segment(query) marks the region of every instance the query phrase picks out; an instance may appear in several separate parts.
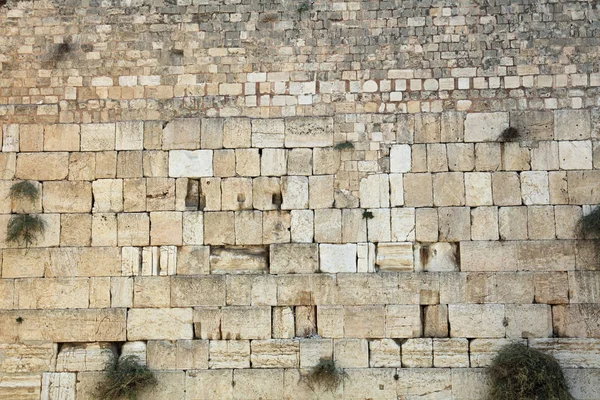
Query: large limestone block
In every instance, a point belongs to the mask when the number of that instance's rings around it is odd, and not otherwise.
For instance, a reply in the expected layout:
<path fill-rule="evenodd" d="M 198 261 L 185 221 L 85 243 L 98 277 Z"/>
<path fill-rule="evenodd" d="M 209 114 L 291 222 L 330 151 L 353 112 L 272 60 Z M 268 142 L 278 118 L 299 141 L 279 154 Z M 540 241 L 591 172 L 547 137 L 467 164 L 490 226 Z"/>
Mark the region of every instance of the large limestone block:
<path fill-rule="evenodd" d="M 43 199 L 45 212 L 76 213 L 89 213 L 92 207 L 92 185 L 88 182 L 46 182 L 44 185 L 44 194 Z"/>
<path fill-rule="evenodd" d="M 216 340 L 221 339 L 221 315 L 222 317 L 221 309 L 217 307 L 205 307 L 194 308 L 194 312 L 193 316 L 195 337 L 202 339 Z"/>
<path fill-rule="evenodd" d="M 41 374 L 8 374 L 0 373 L 0 399 L 5 400 L 36 400 L 40 399 L 41 391 Z"/>
<path fill-rule="evenodd" d="M 369 341 L 369 368 L 401 368 L 401 360 L 400 353 L 401 347 L 399 343 L 392 339 L 381 339 L 377 340 L 373 340 Z"/>
<path fill-rule="evenodd" d="M 143 150 L 143 144 L 144 127 L 142 121 L 122 121 L 116 123 L 116 150 Z"/>
<path fill-rule="evenodd" d="M 299 368 L 300 348 L 298 340 L 286 339 L 272 339 L 268 340 L 251 340 L 251 360 L 253 368 Z"/>
<path fill-rule="evenodd" d="M 209 246 L 184 246 L 178 247 L 177 260 L 177 275 L 193 275 L 206 274 L 210 273 L 210 265 L 209 260 L 210 254 L 210 250 Z"/>
<path fill-rule="evenodd" d="M 559 162 L 561 170 L 581 170 L 592 169 L 592 142 L 588 140 L 584 141 L 562 141 L 558 142 Z"/>
<path fill-rule="evenodd" d="M 332 207 L 334 203 L 334 175 L 317 175 L 309 177 L 309 208 L 313 209 L 328 208 Z"/>
<path fill-rule="evenodd" d="M 600 274 L 596 271 L 570 271 L 568 275 L 570 303 L 600 303 Z"/>
<path fill-rule="evenodd" d="M 464 174 L 459 172 L 449 172 L 445 173 L 438 173 L 433 175 L 433 200 L 435 206 L 460 206 L 465 204 L 465 189 Z"/>
<path fill-rule="evenodd" d="M 213 176 L 213 151 L 209 150 L 195 150 L 191 151 L 187 150 L 171 150 L 169 153 L 169 177 L 208 177 Z"/>
<path fill-rule="evenodd" d="M 145 308 L 153 308 L 170 307 L 170 292 L 169 277 L 146 276 L 140 277 L 139 276 L 134 278 L 134 307 Z"/>
<path fill-rule="evenodd" d="M 336 283 L 335 304 L 352 305 L 393 304 L 397 302 L 398 296 L 398 285 L 397 274 L 391 273 L 363 274 L 345 273 L 336 275 Z"/>
<path fill-rule="evenodd" d="M 52 277 L 99 276 L 121 276 L 121 248 L 95 247 L 84 248 L 86 247 L 72 248 L 65 247 L 50 249 L 49 258 L 45 264 L 45 277 Z"/>
<path fill-rule="evenodd" d="M 600 188 L 597 183 L 600 179 L 600 170 L 595 170 L 591 171 L 567 171 L 568 193 L 568 200 L 569 204 L 596 204 L 600 203 Z"/>
<path fill-rule="evenodd" d="M 313 153 L 313 174 L 318 175 L 329 175 L 336 174 L 340 166 L 340 151 L 333 148 L 314 148 Z"/>
<path fill-rule="evenodd" d="M 138 357 L 139 361 L 142 365 L 146 365 L 147 344 L 143 341 L 134 341 L 130 342 L 127 342 L 123 344 L 121 348 L 121 352 L 119 357 L 121 358 L 133 355 Z"/>
<path fill-rule="evenodd" d="M 83 344 L 64 344 L 60 352 L 57 357 L 56 364 L 56 371 L 60 372 L 99 371 L 104 370 L 107 363 L 111 358 L 115 356 L 116 349 L 113 345 L 106 343 L 87 343 Z"/>
<path fill-rule="evenodd" d="M 129 310 L 127 318 L 127 336 L 128 340 L 152 340 L 150 339 L 163 340 L 193 339 L 193 327 L 192 308 L 152 309 L 134 309 Z"/>
<path fill-rule="evenodd" d="M 94 151 L 115 150 L 116 138 L 116 127 L 114 123 L 104 123 L 100 124 L 81 124 L 81 151 Z"/>
<path fill-rule="evenodd" d="M 269 257 L 270 255 L 270 273 L 275 274 L 304 273 L 315 273 L 318 269 L 318 244 L 275 244 L 270 246 Z"/>
<path fill-rule="evenodd" d="M 376 264 L 382 271 L 413 271 L 413 252 L 412 243 L 406 242 L 408 243 L 377 243 Z"/>
<path fill-rule="evenodd" d="M 76 400 L 76 373 L 59 372 L 57 373 L 44 373 L 42 376 L 42 384 L 41 399 L 48 400 Z"/>
<path fill-rule="evenodd" d="M 156 371 L 155 374 L 157 381 L 157 385 L 155 386 L 145 388 L 139 392 L 139 398 L 146 400 L 162 400 L 170 398 L 177 399 L 181 399 L 185 398 L 185 371 Z"/>
<path fill-rule="evenodd" d="M 211 248 L 210 263 L 210 269 L 212 274 L 247 273 L 264 273 L 268 272 L 268 253 L 265 247 L 259 246 L 235 247 L 215 247 Z"/>
<path fill-rule="evenodd" d="M 465 400 L 477 400 L 486 398 L 489 378 L 485 369 L 467 368 L 454 368 L 452 371 L 452 394 L 456 399 Z"/>
<path fill-rule="evenodd" d="M 76 309 L 74 310 L 31 310 L 3 311 L 0 315 L 0 322 L 4 329 L 0 333 L 0 341 L 6 342 L 21 341 L 84 342 L 109 341 L 125 341 L 125 327 L 126 309 Z"/>
<path fill-rule="evenodd" d="M 222 195 L 221 208 L 223 210 L 232 210 L 236 211 L 250 209 L 252 208 L 252 178 L 226 178 L 221 181 L 221 191 Z"/>
<path fill-rule="evenodd" d="M 369 363 L 369 352 L 367 339 L 334 339 L 334 361 L 337 367 L 344 369 L 349 368 L 367 368 Z"/>
<path fill-rule="evenodd" d="M 205 244 L 216 245 L 231 245 L 235 244 L 235 218 L 233 212 L 210 212 L 204 214 L 204 238 Z"/>
<path fill-rule="evenodd" d="M 287 167 L 288 175 L 298 175 L 307 176 L 312 175 L 313 167 L 313 153 L 312 149 L 306 148 L 291 148 L 288 153 L 288 163 Z"/>
<path fill-rule="evenodd" d="M 344 399 L 351 400 L 376 399 L 392 399 L 396 398 L 396 382 L 394 379 L 395 369 L 387 368 L 369 369 L 371 368 L 361 368 L 359 369 L 350 369 L 346 370 L 347 375 L 345 376 L 343 381 Z"/>
<path fill-rule="evenodd" d="M 509 114 L 505 112 L 495 112 L 493 113 L 468 113 L 466 117 L 464 139 L 467 142 L 480 142 L 495 141 L 505 129 L 509 127 Z"/>
<path fill-rule="evenodd" d="M 447 304 L 440 304 L 438 305 L 429 305 L 424 308 L 423 319 L 423 336 L 435 338 L 448 337 L 449 333 L 448 318 L 448 308 Z"/>
<path fill-rule="evenodd" d="M 591 119 L 589 110 L 554 110 L 554 140 L 584 140 L 590 138 L 591 130 Z"/>
<path fill-rule="evenodd" d="M 286 118 L 285 125 L 285 147 L 308 147 L 312 148 L 317 147 L 325 147 L 333 145 L 333 118 L 305 117 Z"/>
<path fill-rule="evenodd" d="M 600 398 L 600 371 L 597 369 L 564 369 L 564 373 L 571 395 L 576 399 L 593 399 Z"/>
<path fill-rule="evenodd" d="M 254 339 L 269 339 L 271 336 L 271 307 L 265 306 L 241 307 L 228 307 L 222 309 L 222 323 L 221 327 L 222 333 L 222 337 L 227 340 Z"/>
<path fill-rule="evenodd" d="M 332 359 L 333 355 L 333 339 L 323 339 L 317 337 L 313 338 L 305 339 L 299 341 L 300 345 L 300 367 L 305 369 L 307 368 L 311 368 L 317 365 L 322 358 Z"/>
<path fill-rule="evenodd" d="M 401 272 L 398 275 L 398 281 L 399 285 L 398 292 L 398 304 L 418 304 L 427 305 L 440 303 L 440 279 L 437 273 L 423 273 Z"/>
<path fill-rule="evenodd" d="M 69 162 L 69 153 L 63 152 L 54 152 L 50 153 L 20 153 L 16 161 L 16 172 L 15 176 L 17 179 L 46 181 L 53 180 L 62 180 L 66 178 L 68 174 Z M 12 175 L 11 177 L 7 179 L 12 179 Z"/>
<path fill-rule="evenodd" d="M 390 208 L 384 208 L 380 209 L 372 209 L 371 211 L 374 218 L 367 219 L 367 231 L 368 241 L 376 243 L 383 242 L 387 242 L 391 241 L 391 233 L 390 212 Z"/>
<path fill-rule="evenodd" d="M 48 125 L 44 127 L 44 135 L 43 139 L 44 145 L 44 151 L 79 151 L 80 147 L 80 126 L 76 124 L 55 124 L 53 125 Z"/>
<path fill-rule="evenodd" d="M 171 278 L 171 307 L 201 306 L 221 306 L 225 305 L 225 277 L 221 276 L 175 276 Z"/>
<path fill-rule="evenodd" d="M 390 191 L 389 174 L 374 174 L 368 176 L 360 181 L 360 204 L 362 208 L 374 208 L 389 207 L 390 203 Z"/>
<path fill-rule="evenodd" d="M 186 379 L 185 383 L 186 393 L 186 399 L 193 400 L 216 399 L 229 400 L 233 400 L 233 372 L 229 369 L 223 369 L 221 370 L 192 370 L 186 371 Z"/>
<path fill-rule="evenodd" d="M 344 337 L 344 319 L 345 311 L 343 306 L 331 306 L 326 305 L 322 306 L 317 306 L 318 335 L 324 338 L 339 338 Z"/>
<path fill-rule="evenodd" d="M 356 252 L 356 244 L 320 244 L 319 249 L 320 271 L 328 273 L 351 272 L 356 272 L 357 265 Z"/>
<path fill-rule="evenodd" d="M 415 115 L 415 128 L 414 139 L 415 143 L 437 143 L 441 141 L 441 132 L 440 115 L 433 113 L 420 113 Z"/>
<path fill-rule="evenodd" d="M 555 305 L 552 310 L 553 324 L 554 331 L 558 337 L 600 338 L 600 306 L 597 304 L 572 304 L 568 305 Z"/>
<path fill-rule="evenodd" d="M 342 225 L 341 210 L 337 209 L 317 209 L 315 212 L 314 222 L 315 230 L 315 242 L 324 243 L 338 243 L 341 241 Z"/>
<path fill-rule="evenodd" d="M 303 371 L 295 369 L 284 369 L 284 399 L 289 400 L 341 400 L 343 396 L 343 385 L 341 384 L 336 387 L 338 388 L 331 389 L 316 385 L 311 385 L 307 378 L 309 371 Z"/>
<path fill-rule="evenodd" d="M 296 336 L 295 317 L 293 307 L 273 307 L 272 335 L 273 338 L 292 338 Z M 300 330 L 298 336 L 302 337 L 304 335 Z M 312 331 L 307 332 L 312 334 Z M 313 312 L 313 316 L 316 317 Z"/>
<path fill-rule="evenodd" d="M 283 369 L 243 369 L 234 371 L 234 399 L 254 400 L 271 399 L 279 399 L 283 398 Z"/>
<path fill-rule="evenodd" d="M 535 140 L 552 140 L 554 135 L 554 113 L 551 111 L 529 111 L 516 111 L 510 113 L 510 125 L 519 131 L 519 133 L 528 139 Z"/>
<path fill-rule="evenodd" d="M 89 294 L 90 284 L 88 278 L 47 278 L 43 279 L 32 278 L 28 279 L 20 279 L 16 281 L 16 307 L 22 309 L 38 309 L 71 308 L 88 308 L 89 302 Z"/>
<path fill-rule="evenodd" d="M 415 208 L 402 208 L 392 208 L 390 218 L 391 216 L 392 242 L 411 242 L 415 240 Z"/>
<path fill-rule="evenodd" d="M 290 212 L 291 222 L 290 220 L 291 228 L 291 241 L 295 243 L 312 243 L 314 235 L 314 214 L 312 210 L 293 210 Z"/>
<path fill-rule="evenodd" d="M 458 247 L 456 243 L 438 242 L 439 243 L 425 244 L 419 244 L 415 245 L 414 253 L 415 265 L 415 269 L 428 272 L 448 272 L 457 271 L 459 268 L 459 262 Z"/>
<path fill-rule="evenodd" d="M 433 204 L 433 191 L 432 174 L 428 173 L 415 173 L 413 174 L 408 174 L 404 175 L 404 190 L 405 206 L 410 207 L 431 207 Z"/>
<path fill-rule="evenodd" d="M 450 339 L 433 339 L 433 367 L 469 368 L 469 341 L 464 338 L 454 338 Z"/>
<path fill-rule="evenodd" d="M 376 306 L 352 306 L 344 307 L 344 314 L 343 318 L 344 328 L 344 336 L 348 338 L 385 338 L 386 313 L 384 305 Z"/>
<path fill-rule="evenodd" d="M 390 172 L 395 173 L 401 173 L 410 172 L 411 168 L 411 146 L 404 144 L 399 144 L 391 147 L 390 152 Z"/>
<path fill-rule="evenodd" d="M 183 239 L 183 216 L 181 212 L 163 211 L 150 213 L 150 239 L 152 245 L 170 245 L 181 246 Z"/>
<path fill-rule="evenodd" d="M 524 205 L 548 204 L 550 195 L 549 191 L 548 174 L 546 171 L 525 171 L 521 173 L 521 191 Z"/>
<path fill-rule="evenodd" d="M 250 342 L 247 340 L 211 340 L 209 343 L 209 368 L 212 369 L 237 368 L 250 368 Z"/>
<path fill-rule="evenodd" d="M 444 207 L 438 209 L 439 224 L 439 240 L 446 242 L 454 242 L 467 240 L 471 239 L 470 207 Z"/>
<path fill-rule="evenodd" d="M 548 338 L 544 339 L 529 339 L 529 346 L 555 357 L 563 368 L 599 368 L 600 364 L 600 340 L 596 339 L 583 339 L 577 338 L 569 339 Z"/>
<path fill-rule="evenodd" d="M 408 339 L 402 343 L 402 348 L 401 352 L 402 356 L 402 367 L 415 368 L 429 368 L 433 366 L 433 343 L 432 339 L 424 338 L 414 338 L 412 339 Z"/>
<path fill-rule="evenodd" d="M 149 246 L 150 228 L 150 221 L 147 213 L 122 213 L 117 215 L 118 227 L 118 242 L 119 246 Z"/>
<path fill-rule="evenodd" d="M 397 370 L 398 379 L 397 382 L 397 389 L 398 395 L 402 398 L 413 400 L 422 399 L 440 400 L 451 399 L 452 395 L 451 391 L 452 387 L 452 376 L 451 369 L 447 368 L 403 368 Z"/>
<path fill-rule="evenodd" d="M 261 156 L 261 176 L 281 176 L 286 175 L 287 169 L 287 150 L 283 149 L 263 149 Z"/>
<path fill-rule="evenodd" d="M 26 342 L 24 343 L 4 343 L 0 344 L 0 368 L 3 372 L 12 374 L 19 373 L 19 374 L 41 372 L 54 370 L 56 363 L 55 359 L 57 354 L 57 344 L 49 342 Z M 0 382 L 4 380 L 0 376 Z M 0 393 L 2 386 L 0 383 Z"/>
<path fill-rule="evenodd" d="M 223 128 L 223 146 L 226 148 L 246 148 L 251 146 L 251 136 L 252 132 L 250 119 L 244 118 L 229 118 L 224 121 Z"/>
<path fill-rule="evenodd" d="M 164 150 L 183 149 L 196 149 L 200 148 L 201 125 L 199 118 L 181 118 L 179 119 L 174 119 L 165 126 L 162 133 L 162 147 Z"/>
<path fill-rule="evenodd" d="M 407 338 L 420 337 L 422 334 L 421 311 L 419 305 L 386 305 L 385 326 L 385 337 L 390 338 Z"/>
<path fill-rule="evenodd" d="M 505 336 L 504 318 L 505 314 L 504 305 L 498 304 L 488 304 L 484 305 L 478 304 L 450 304 L 448 307 L 449 314 L 450 332 L 450 337 L 483 338 L 500 338 Z"/>
<path fill-rule="evenodd" d="M 303 209 L 308 208 L 309 202 L 309 181 L 308 177 L 296 176 L 286 176 L 281 179 L 282 189 L 282 200 L 281 209 L 287 210 L 296 209 Z M 331 190 L 331 198 L 333 197 L 333 193 Z"/>
<path fill-rule="evenodd" d="M 550 305 L 538 304 L 505 304 L 505 311 L 507 324 L 506 329 L 506 337 L 513 338 L 552 337 L 552 314 Z"/>

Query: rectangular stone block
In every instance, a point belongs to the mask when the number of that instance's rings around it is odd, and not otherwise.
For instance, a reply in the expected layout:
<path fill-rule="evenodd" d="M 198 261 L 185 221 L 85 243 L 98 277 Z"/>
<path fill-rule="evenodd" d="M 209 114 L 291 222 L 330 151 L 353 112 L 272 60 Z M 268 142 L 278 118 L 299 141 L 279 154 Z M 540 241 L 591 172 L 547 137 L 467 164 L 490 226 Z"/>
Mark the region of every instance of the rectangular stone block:
<path fill-rule="evenodd" d="M 16 301 L 16 308 L 25 309 L 88 308 L 89 300 L 89 280 L 86 278 L 46 278 L 42 279 L 32 278 L 27 279 L 20 279 L 16 281 L 15 289 Z"/>
<path fill-rule="evenodd" d="M 433 360 L 434 358 L 433 367 L 439 367 L 464 368 L 469 368 L 469 341 L 464 338 L 455 338 L 451 339 L 433 339 Z"/>
<path fill-rule="evenodd" d="M 213 176 L 213 151 L 209 150 L 195 150 L 191 151 L 187 150 L 171 150 L 169 153 L 169 177 L 191 177 L 195 178 L 200 177 L 208 177 Z"/>
<path fill-rule="evenodd" d="M 261 246 L 241 247 L 218 247 L 214 246 L 211 248 L 210 263 L 210 267 L 211 273 L 216 274 L 241 273 L 267 273 L 269 268 L 268 259 L 268 252 L 266 248 Z"/>
<path fill-rule="evenodd" d="M 126 309 L 76 309 L 74 310 L 30 310 L 4 311 L 0 315 L 0 321 L 4 329 L 0 333 L 0 340 L 4 342 L 25 341 L 81 342 L 114 341 L 125 341 L 125 327 Z M 18 317 L 22 318 L 21 322 L 17 321 Z M 77 329 L 72 328 L 77 325 Z"/>
<path fill-rule="evenodd" d="M 127 336 L 128 340 L 168 340 L 189 339 L 193 339 L 192 312 L 192 308 L 150 309 L 133 308 L 129 310 L 127 317 Z"/>
<path fill-rule="evenodd" d="M 505 336 L 504 315 L 505 317 L 504 305 L 498 304 L 489 304 L 485 305 L 475 304 L 448 304 L 450 331 L 450 337 L 483 338 L 500 338 Z"/>
<path fill-rule="evenodd" d="M 600 338 L 600 318 L 597 317 L 600 315 L 600 306 L 597 304 L 570 304 L 568 305 L 557 305 L 552 307 L 553 327 L 555 334 L 559 337 Z"/>
<path fill-rule="evenodd" d="M 422 333 L 421 311 L 419 305 L 387 305 L 385 313 L 385 337 L 390 338 L 407 338 L 420 337 Z"/>
<path fill-rule="evenodd" d="M 402 356 L 402 368 L 429 368 L 433 366 L 433 344 L 432 339 L 422 338 L 415 338 L 411 339 L 408 339 L 403 343 L 401 352 Z"/>
<path fill-rule="evenodd" d="M 32 342 L 30 343 L 4 343 L 0 344 L 0 369 L 4 372 L 9 374 L 24 373 L 34 373 L 54 370 L 56 364 L 57 346 L 55 343 L 47 342 Z M 2 387 L 0 383 L 0 393 Z"/>
<path fill-rule="evenodd" d="M 306 273 L 313 273 L 317 271 L 319 267 L 318 248 L 318 244 L 275 244 L 270 246 L 269 254 L 270 258 L 269 268 L 271 274 Z"/>
<path fill-rule="evenodd" d="M 171 278 L 171 307 L 202 306 L 225 306 L 225 277 L 221 276 L 175 276 Z"/>
<path fill-rule="evenodd" d="M 327 273 L 352 272 L 356 272 L 357 265 L 356 256 L 356 244 L 345 244 L 341 245 L 331 244 L 319 244 L 320 270 Z"/>
<path fill-rule="evenodd" d="M 509 114 L 505 112 L 496 112 L 494 113 L 468 113 L 466 116 L 465 125 L 464 140 L 467 142 L 476 142 L 495 141 L 499 137 L 503 130 L 509 127 Z"/>
<path fill-rule="evenodd" d="M 250 342 L 247 340 L 211 340 L 209 343 L 209 368 L 212 369 L 237 368 L 250 368 Z"/>
<path fill-rule="evenodd" d="M 527 344 L 527 340 L 523 339 L 511 338 L 513 339 L 474 339 L 470 341 L 469 347 L 469 351 L 471 367 L 474 368 L 488 367 L 501 349 L 505 346 L 514 343 Z"/>
<path fill-rule="evenodd" d="M 333 145 L 333 118 L 303 117 L 295 117 L 285 119 L 285 147 L 308 147 L 312 148 L 317 147 L 327 147 Z"/>
<path fill-rule="evenodd" d="M 186 379 L 185 381 L 186 395 L 190 400 L 197 400 L 219 398 L 225 400 L 233 400 L 233 388 L 232 384 L 233 378 L 232 370 L 228 369 L 221 370 L 196 370 L 186 371 Z"/>
<path fill-rule="evenodd" d="M 81 124 L 81 151 L 98 151 L 115 150 L 116 138 L 116 127 L 114 123 L 103 123 L 99 124 Z"/>
<path fill-rule="evenodd" d="M 228 307 L 222 309 L 222 324 L 221 328 L 223 338 L 227 340 L 254 339 L 269 339 L 271 336 L 271 307 L 254 307 Z"/>
<path fill-rule="evenodd" d="M 376 265 L 378 265 L 380 270 L 387 271 L 413 271 L 413 254 L 412 243 L 378 243 L 377 246 Z"/>
<path fill-rule="evenodd" d="M 61 372 L 100 371 L 105 369 L 107 362 L 116 355 L 116 349 L 113 345 L 105 343 L 87 343 L 83 344 L 66 344 L 62 347 L 60 352 L 57 357 L 56 364 L 56 371 Z"/>
<path fill-rule="evenodd" d="M 299 341 L 290 339 L 271 339 L 269 340 L 255 340 L 251 341 L 251 362 L 253 368 L 299 368 L 300 348 Z"/>
<path fill-rule="evenodd" d="M 20 153 L 17 158 L 16 163 L 16 172 L 15 177 L 19 179 L 28 180 L 37 180 L 41 181 L 60 180 L 66 179 L 69 167 L 69 153 L 63 152 L 53 152 L 51 153 Z M 12 175 L 11 177 L 7 179 L 12 179 Z"/>

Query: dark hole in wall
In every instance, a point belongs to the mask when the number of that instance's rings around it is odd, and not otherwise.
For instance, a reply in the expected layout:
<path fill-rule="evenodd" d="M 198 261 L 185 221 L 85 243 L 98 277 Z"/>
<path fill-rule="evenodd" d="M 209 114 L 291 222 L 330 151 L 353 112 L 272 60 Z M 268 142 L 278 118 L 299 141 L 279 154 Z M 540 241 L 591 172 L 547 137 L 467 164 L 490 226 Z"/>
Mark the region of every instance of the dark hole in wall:
<path fill-rule="evenodd" d="M 200 188 L 200 184 L 199 180 L 193 179 L 188 179 L 187 187 L 187 191 L 185 199 L 185 206 L 186 210 L 190 210 L 191 211 L 200 209 L 201 202 L 200 197 L 201 197 Z"/>

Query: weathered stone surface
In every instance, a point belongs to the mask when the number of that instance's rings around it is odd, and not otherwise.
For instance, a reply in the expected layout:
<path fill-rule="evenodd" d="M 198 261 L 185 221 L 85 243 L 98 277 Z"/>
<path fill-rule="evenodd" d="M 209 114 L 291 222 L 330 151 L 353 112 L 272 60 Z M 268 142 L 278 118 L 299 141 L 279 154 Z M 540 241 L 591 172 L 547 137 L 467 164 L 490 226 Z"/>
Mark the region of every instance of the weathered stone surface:
<path fill-rule="evenodd" d="M 356 244 L 346 244 L 342 245 L 330 244 L 320 244 L 319 249 L 320 271 L 329 273 L 350 272 L 356 272 L 357 265 L 356 256 Z"/>
<path fill-rule="evenodd" d="M 283 397 L 283 369 L 258 369 L 254 370 L 244 369 L 234 371 L 234 399 L 242 398 L 250 400 L 273 399 L 279 399 Z"/>
<path fill-rule="evenodd" d="M 302 273 L 312 273 L 318 270 L 318 244 L 275 244 L 270 246 L 269 257 L 270 255 L 270 264 L 269 262 L 270 273 L 275 274 Z"/>
<path fill-rule="evenodd" d="M 28 310 L 4 311 L 0 316 L 0 321 L 4 328 L 0 335 L 0 340 L 4 342 L 23 341 L 83 342 L 110 341 L 125 341 L 125 323 L 126 313 L 124 309 L 77 309 L 75 310 Z M 21 322 L 16 321 L 21 316 Z M 77 329 L 72 328 L 77 325 Z"/>
<path fill-rule="evenodd" d="M 299 364 L 300 350 L 299 342 L 297 340 L 285 339 L 272 339 L 270 340 L 253 340 L 251 343 L 251 360 L 253 368 L 298 368 Z"/>
<path fill-rule="evenodd" d="M 401 367 L 400 346 L 395 340 L 389 339 L 382 339 L 378 340 L 373 340 L 369 341 L 369 368 L 397 368 Z"/>
<path fill-rule="evenodd" d="M 411 339 L 407 339 L 402 345 L 402 367 L 413 368 L 430 368 L 433 364 L 433 345 L 432 339 L 420 338 L 415 338 Z"/>
<path fill-rule="evenodd" d="M 51 278 L 39 279 L 33 278 L 31 279 L 20 279 L 16 281 L 15 290 L 16 308 L 24 309 L 87 308 L 89 303 L 89 292 L 90 286 L 88 278 Z"/>
<path fill-rule="evenodd" d="M 268 262 L 268 253 L 265 247 L 254 246 L 256 247 L 214 247 L 211 249 L 210 262 L 210 267 L 211 273 L 223 274 L 234 273 L 259 273 L 268 272 L 269 265 Z"/>
<path fill-rule="evenodd" d="M 549 338 L 545 339 L 529 339 L 529 346 L 551 355 L 555 357 L 563 368 L 599 368 L 600 364 L 599 350 L 600 346 L 600 341 L 597 339 L 581 339 L 577 338 L 569 339 L 564 339 Z"/>
<path fill-rule="evenodd" d="M 412 243 L 377 243 L 377 249 L 376 264 L 380 270 L 389 271 L 413 271 L 413 252 Z"/>
<path fill-rule="evenodd" d="M 196 150 L 192 151 L 184 150 L 173 150 L 169 152 L 169 177 L 209 177 L 213 175 L 213 152 L 209 150 Z"/>
<path fill-rule="evenodd" d="M 469 368 L 469 341 L 464 338 L 454 338 L 450 339 L 433 339 L 433 367 Z"/>
<path fill-rule="evenodd" d="M 41 391 L 41 374 L 6 374 L 2 373 L 0 376 L 0 399 L 5 400 L 35 400 L 40 399 Z"/>
<path fill-rule="evenodd" d="M 228 340 L 253 339 L 269 339 L 271 335 L 271 311 L 270 307 L 258 307 L 228 307 L 222 309 L 222 316 L 221 329 L 223 339 Z"/>
<path fill-rule="evenodd" d="M 408 399 L 447 399 L 452 397 L 452 374 L 450 369 L 446 368 L 404 368 L 396 370 L 398 375 L 397 386 L 398 394 Z"/>
<path fill-rule="evenodd" d="M 591 123 L 589 110 L 556 110 L 554 113 L 554 140 L 578 140 L 587 139 L 590 137 L 591 127 Z"/>
<path fill-rule="evenodd" d="M 29 180 L 27 179 L 44 181 L 55 180 L 62 180 L 66 178 L 68 174 L 69 162 L 69 154 L 65 152 L 55 152 L 51 153 L 20 153 L 16 162 L 16 172 L 15 177 L 19 179 Z"/>
<path fill-rule="evenodd" d="M 225 277 L 221 276 L 187 276 L 183 277 L 175 276 L 171 278 L 171 307 L 177 307 L 200 306 L 221 306 L 225 305 Z"/>
<path fill-rule="evenodd" d="M 449 314 L 450 332 L 450 337 L 483 338 L 500 338 L 505 336 L 504 317 L 504 305 L 498 304 L 489 304 L 485 305 L 471 304 L 449 304 L 448 309 Z"/>
<path fill-rule="evenodd" d="M 44 373 L 42 376 L 42 384 L 41 399 L 75 400 L 76 396 L 76 373 L 59 372 L 57 373 Z"/>
<path fill-rule="evenodd" d="M 287 118 L 285 124 L 285 147 L 325 147 L 333 145 L 333 118 L 314 118 L 298 117 L 296 118 Z"/>
<path fill-rule="evenodd" d="M 62 347 L 60 352 L 57 357 L 56 364 L 56 371 L 61 372 L 96 371 L 104 370 L 107 362 L 115 355 L 116 349 L 113 345 L 105 343 L 87 343 L 78 345 L 66 344 Z"/>
<path fill-rule="evenodd" d="M 175 119 L 167 124 L 164 128 L 162 134 L 162 148 L 165 150 L 180 149 L 198 149 L 200 146 L 200 134 L 201 126 L 200 119 L 194 118 L 183 118 L 179 119 Z"/>
<path fill-rule="evenodd" d="M 573 304 L 571 305 L 557 305 L 552 308 L 553 326 L 554 332 L 560 337 L 600 338 L 600 307 L 596 304 Z"/>
<path fill-rule="evenodd" d="M 450 272 L 459 270 L 458 245 L 453 243 L 438 242 L 440 243 L 424 244 L 419 244 L 415 245 L 414 253 L 415 265 L 415 270 L 431 272 Z"/>
<path fill-rule="evenodd" d="M 420 309 L 418 305 L 386 305 L 385 326 L 385 337 L 392 338 L 405 338 L 420 337 L 422 334 L 422 326 Z"/>
<path fill-rule="evenodd" d="M 192 312 L 192 308 L 162 309 L 130 309 L 127 316 L 127 336 L 128 340 L 149 340 L 153 339 L 166 340 L 189 339 L 193 339 Z"/>
<path fill-rule="evenodd" d="M 3 372 L 11 374 L 20 373 L 18 374 L 41 372 L 54 370 L 56 364 L 57 346 L 55 343 L 47 342 L 27 342 L 23 343 L 4 343 L 0 344 L 0 368 Z M 3 378 L 0 378 L 0 382 L 2 382 Z M 0 383 L 0 392 L 2 387 Z"/>
<path fill-rule="evenodd" d="M 494 113 L 468 113 L 466 116 L 465 125 L 464 140 L 467 142 L 474 142 L 495 141 L 502 132 L 505 129 L 509 127 L 509 114 L 504 112 L 496 112 Z"/>

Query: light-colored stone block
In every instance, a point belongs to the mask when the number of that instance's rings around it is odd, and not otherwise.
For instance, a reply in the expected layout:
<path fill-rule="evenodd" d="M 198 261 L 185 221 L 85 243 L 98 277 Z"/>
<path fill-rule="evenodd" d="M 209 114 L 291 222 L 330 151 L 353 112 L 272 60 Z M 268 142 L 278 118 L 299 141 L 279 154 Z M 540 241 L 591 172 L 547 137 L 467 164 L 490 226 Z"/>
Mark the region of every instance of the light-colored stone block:
<path fill-rule="evenodd" d="M 413 254 L 412 243 L 377 243 L 377 249 L 376 264 L 380 270 L 399 271 L 413 271 Z"/>
<path fill-rule="evenodd" d="M 478 142 L 495 141 L 505 129 L 509 128 L 509 114 L 505 112 L 496 112 L 492 113 L 469 113 L 466 115 L 465 124 L 464 140 L 467 142 Z"/>
<path fill-rule="evenodd" d="M 504 305 L 498 304 L 489 304 L 485 305 L 475 304 L 448 304 L 450 328 L 450 337 L 481 338 L 500 338 L 505 336 L 504 315 Z"/>
<path fill-rule="evenodd" d="M 127 336 L 128 340 L 168 340 L 189 339 L 193 339 L 192 312 L 192 308 L 152 309 L 133 308 L 129 310 L 127 317 Z"/>
<path fill-rule="evenodd" d="M 333 145 L 333 118 L 322 118 L 314 117 L 310 118 L 304 117 L 286 118 L 285 125 L 285 147 L 307 147 L 311 148 L 318 147 L 325 147 Z"/>
<path fill-rule="evenodd" d="M 200 140 L 201 124 L 199 118 L 179 118 L 171 121 L 165 126 L 162 132 L 162 147 L 164 150 L 185 149 L 190 149 L 192 150 L 200 148 Z"/>
<path fill-rule="evenodd" d="M 81 124 L 81 151 L 98 151 L 115 150 L 116 138 L 116 127 L 114 123 L 103 123 L 99 124 Z"/>
<path fill-rule="evenodd" d="M 209 150 L 195 150 L 191 151 L 187 150 L 171 150 L 169 153 L 169 177 L 208 177 L 213 176 L 213 151 Z"/>
<path fill-rule="evenodd" d="M 411 149 L 410 145 L 403 144 L 392 146 L 390 150 L 390 172 L 395 173 L 405 173 L 411 171 Z"/>
<path fill-rule="evenodd" d="M 320 244 L 319 249 L 320 271 L 328 273 L 351 272 L 356 272 L 357 265 L 356 252 L 356 244 Z"/>

